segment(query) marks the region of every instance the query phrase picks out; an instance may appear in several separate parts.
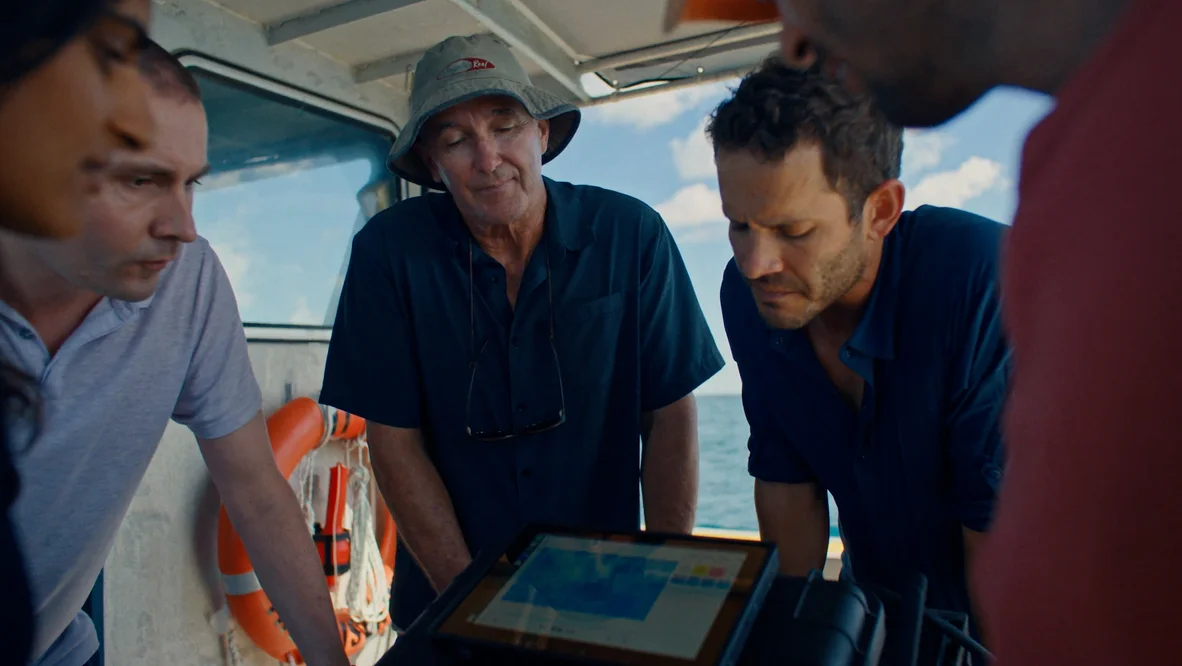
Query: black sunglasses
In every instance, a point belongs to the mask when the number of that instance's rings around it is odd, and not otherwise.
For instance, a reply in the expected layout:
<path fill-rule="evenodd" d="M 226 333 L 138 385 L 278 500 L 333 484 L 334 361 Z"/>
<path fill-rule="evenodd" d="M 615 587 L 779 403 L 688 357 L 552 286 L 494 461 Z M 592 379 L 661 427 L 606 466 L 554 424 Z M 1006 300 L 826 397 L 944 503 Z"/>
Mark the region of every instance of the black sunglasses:
<path fill-rule="evenodd" d="M 480 431 L 472 429 L 471 420 L 471 404 L 478 362 L 488 344 L 487 338 L 477 351 L 475 336 L 473 257 L 472 241 L 469 237 L 468 252 L 468 265 L 470 308 L 470 325 L 471 347 L 473 354 L 470 364 L 471 372 L 466 404 L 466 430 L 469 437 L 481 441 L 501 441 L 520 436 L 538 434 L 552 430 L 565 423 L 565 401 L 561 368 L 555 342 L 555 334 L 551 269 L 548 250 L 545 253 L 546 280 L 548 295 L 549 317 L 549 344 L 557 371 L 560 406 L 557 416 L 530 425 L 518 430 L 500 430 Z"/>

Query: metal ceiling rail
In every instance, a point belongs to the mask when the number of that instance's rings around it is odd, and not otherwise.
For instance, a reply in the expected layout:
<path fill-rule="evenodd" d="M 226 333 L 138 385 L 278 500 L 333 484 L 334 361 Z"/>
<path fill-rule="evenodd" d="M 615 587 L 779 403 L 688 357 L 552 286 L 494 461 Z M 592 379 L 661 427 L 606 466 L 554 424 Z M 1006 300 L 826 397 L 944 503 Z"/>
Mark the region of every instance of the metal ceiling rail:
<path fill-rule="evenodd" d="M 595 58 L 578 64 L 576 70 L 579 74 L 598 72 L 629 65 L 634 65 L 660 59 L 692 53 L 697 50 L 725 46 L 757 39 L 778 36 L 781 30 L 780 22 L 738 27 L 633 50 L 620 52 Z"/>
<path fill-rule="evenodd" d="M 412 74 L 418 61 L 424 54 L 420 51 L 410 53 L 396 54 L 358 65 L 353 68 L 353 78 L 356 83 L 367 83 L 397 76 L 408 76 Z M 409 92 L 409 85 L 406 90 Z"/>
<path fill-rule="evenodd" d="M 578 106 L 586 108 L 629 100 L 660 93 L 738 78 L 743 76 L 755 68 L 757 64 L 752 64 L 718 72 L 673 80 L 666 83 L 655 84 L 632 90 L 628 90 L 593 98 L 584 102 L 575 102 Z"/>
<path fill-rule="evenodd" d="M 312 10 L 265 26 L 264 30 L 268 44 L 272 46 L 359 21 L 384 13 L 394 11 L 426 0 L 347 0 L 337 4 Z"/>
<path fill-rule="evenodd" d="M 619 65 L 612 69 L 616 72 L 620 72 L 671 64 L 681 64 L 693 60 L 701 60 L 717 55 L 739 51 L 751 48 L 766 47 L 769 54 L 777 50 L 780 35 L 770 35 L 732 43 L 721 46 L 715 46 L 694 51 L 690 54 L 677 54 L 627 65 Z"/>
<path fill-rule="evenodd" d="M 773 43 L 779 36 L 780 24 L 760 24 L 721 31 L 644 48 L 621 52 L 585 61 L 572 67 L 579 74 L 663 64 L 690 53 L 703 57 Z M 422 54 L 420 50 L 386 57 L 356 66 L 354 70 L 355 82 L 364 83 L 399 76 L 410 76 Z M 575 99 L 589 102 L 592 98 L 586 94 L 581 85 L 575 90 L 561 78 L 555 77 L 567 89 L 572 91 Z M 565 73 L 571 71 L 564 65 L 571 59 L 563 57 L 561 61 L 551 61 L 551 65 Z M 469 0 L 451 0 L 459 4 L 469 4 Z M 627 91 L 628 95 L 639 91 Z M 578 84 L 578 75 L 573 82 Z"/>

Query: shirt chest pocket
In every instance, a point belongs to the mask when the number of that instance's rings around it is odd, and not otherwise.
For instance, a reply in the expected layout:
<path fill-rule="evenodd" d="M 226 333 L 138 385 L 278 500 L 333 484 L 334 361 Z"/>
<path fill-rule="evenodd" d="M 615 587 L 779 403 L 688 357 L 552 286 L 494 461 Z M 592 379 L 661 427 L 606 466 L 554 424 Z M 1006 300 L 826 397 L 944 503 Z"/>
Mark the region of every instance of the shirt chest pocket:
<path fill-rule="evenodd" d="M 626 302 L 624 292 L 617 292 L 604 297 L 567 302 L 555 315 L 555 343 L 561 366 L 564 389 L 569 399 L 579 392 L 605 388 L 610 384 L 616 368 Z"/>

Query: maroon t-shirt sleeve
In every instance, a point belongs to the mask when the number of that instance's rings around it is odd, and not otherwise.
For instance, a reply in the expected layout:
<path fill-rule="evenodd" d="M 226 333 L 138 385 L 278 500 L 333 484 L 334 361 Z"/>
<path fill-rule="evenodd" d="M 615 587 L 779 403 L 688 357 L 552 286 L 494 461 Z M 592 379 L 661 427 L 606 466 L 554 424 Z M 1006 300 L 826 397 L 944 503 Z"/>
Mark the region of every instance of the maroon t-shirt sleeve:
<path fill-rule="evenodd" d="M 1004 307 L 1014 349 L 1015 368 L 1005 424 L 1009 461 L 992 530 L 974 573 L 974 591 L 984 607 L 987 637 L 1002 666 L 1161 664 L 1182 624 L 1182 212 L 1182 59 L 1176 47 L 1182 30 L 1182 4 L 1173 0 L 1145 0 L 1134 5 L 1106 44 L 1060 93 L 1056 110 L 1029 136 L 1024 155 L 1019 209 L 1005 256 Z"/>

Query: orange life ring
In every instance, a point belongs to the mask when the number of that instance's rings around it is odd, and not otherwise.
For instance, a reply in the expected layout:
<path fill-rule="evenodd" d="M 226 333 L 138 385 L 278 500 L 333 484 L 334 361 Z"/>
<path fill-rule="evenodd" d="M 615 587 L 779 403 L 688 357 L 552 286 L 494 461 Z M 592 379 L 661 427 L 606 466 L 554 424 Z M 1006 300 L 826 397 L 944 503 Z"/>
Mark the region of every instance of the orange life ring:
<path fill-rule="evenodd" d="M 219 514 L 217 539 L 218 545 L 218 562 L 229 609 L 237 621 L 253 642 L 275 659 L 286 662 L 289 656 L 302 663 L 299 652 L 258 580 L 241 539 L 234 529 L 223 505 Z M 321 407 L 311 398 L 301 397 L 288 402 L 267 419 L 267 425 L 277 466 L 285 478 L 289 478 L 302 458 L 318 447 L 323 440 L 326 428 Z M 396 537 L 396 530 L 392 517 L 382 502 L 376 502 L 376 522 L 382 526 L 378 533 L 381 556 L 388 579 L 392 579 Z M 335 409 L 328 427 L 330 439 L 355 439 L 365 431 L 365 420 Z M 351 656 L 362 650 L 368 631 L 350 618 L 347 611 L 338 611 L 337 616 L 347 654 Z M 382 631 L 389 623 L 383 622 Z"/>

